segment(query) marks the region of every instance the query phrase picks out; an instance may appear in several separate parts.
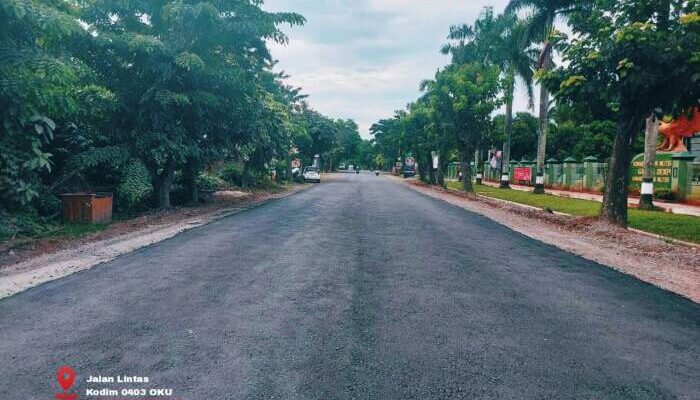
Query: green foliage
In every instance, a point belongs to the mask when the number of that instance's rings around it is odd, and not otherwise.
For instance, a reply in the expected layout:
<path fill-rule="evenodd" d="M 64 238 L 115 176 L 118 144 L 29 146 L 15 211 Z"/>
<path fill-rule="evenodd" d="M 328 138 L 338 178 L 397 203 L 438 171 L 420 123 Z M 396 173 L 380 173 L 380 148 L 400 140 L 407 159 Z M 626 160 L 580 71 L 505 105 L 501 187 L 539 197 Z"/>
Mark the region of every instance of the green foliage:
<path fill-rule="evenodd" d="M 119 184 L 116 189 L 115 198 L 116 196 L 116 202 L 115 206 L 120 210 L 128 210 L 136 208 L 141 205 L 151 196 L 153 189 L 151 184 L 150 175 L 143 163 L 136 159 L 132 159 L 124 168 Z"/>
<path fill-rule="evenodd" d="M 523 158 L 532 159 L 536 156 L 536 151 L 538 120 L 532 114 L 525 112 L 519 112 L 514 116 L 511 127 L 512 137 L 510 160 L 519 160 Z M 498 114 L 493 119 L 494 126 L 493 133 L 488 139 L 487 147 L 500 148 L 506 139 L 505 134 L 505 114 Z M 566 147 L 561 149 L 566 152 Z M 576 140 L 575 135 L 572 139 Z M 558 149 L 558 146 L 553 146 Z"/>
<path fill-rule="evenodd" d="M 601 160 L 605 160 L 612 152 L 614 138 L 616 133 L 617 125 L 614 121 L 593 121 L 589 123 L 579 123 L 569 120 L 567 120 L 551 127 L 547 145 L 548 146 L 547 153 L 552 157 L 561 160 L 567 157 L 573 157 L 580 160 L 589 156 L 594 156 Z"/>
<path fill-rule="evenodd" d="M 225 187 L 226 183 L 223 179 L 217 176 L 207 173 L 201 173 L 197 179 L 197 185 L 200 190 L 212 190 L 214 191 L 222 189 Z"/>
<path fill-rule="evenodd" d="M 561 43 L 562 55 L 567 65 L 558 69 L 546 82 L 552 87 L 561 101 L 572 101 L 582 104 L 606 104 L 613 112 L 621 114 L 625 118 L 633 117 L 642 120 L 655 108 L 673 112 L 677 106 L 683 107 L 697 103 L 700 78 L 700 64 L 692 59 L 700 43 L 700 29 L 693 23 L 683 23 L 693 19 L 687 17 L 698 10 L 698 3 L 671 0 L 663 2 L 653 0 L 612 2 L 608 0 L 596 0 L 570 15 L 570 26 L 577 35 Z"/>
<path fill-rule="evenodd" d="M 269 177 L 265 176 L 266 177 L 261 177 L 255 180 L 253 187 L 258 190 L 263 190 L 268 192 L 277 193 L 281 191 L 284 188 L 278 184 L 270 179 Z"/>
<path fill-rule="evenodd" d="M 86 150 L 78 154 L 69 161 L 68 168 L 70 170 L 82 170 L 106 165 L 119 166 L 126 164 L 129 160 L 130 155 L 124 147 L 116 146 L 105 146 L 107 147 L 91 148 Z"/>
<path fill-rule="evenodd" d="M 571 39 L 562 40 L 559 44 L 565 64 L 542 79 L 545 85 L 552 89 L 559 102 L 573 105 L 597 119 L 610 114 L 616 122 L 615 138 L 611 153 L 608 181 L 611 185 L 606 193 L 602 216 L 610 222 L 622 225 L 627 223 L 627 193 L 624 187 L 628 181 L 629 168 L 636 140 L 643 128 L 645 119 L 653 113 L 675 113 L 697 105 L 700 97 L 700 64 L 695 56 L 700 45 L 700 28 L 688 16 L 698 12 L 700 3 L 694 1 L 666 0 L 621 1 L 593 0 L 570 13 L 569 24 L 574 33 Z"/>
<path fill-rule="evenodd" d="M 34 208 L 39 215 L 49 218 L 57 218 L 60 216 L 62 209 L 61 199 L 52 193 L 46 188 L 42 186 L 40 191 L 33 203 Z"/>
<path fill-rule="evenodd" d="M 0 241 L 4 241 L 16 238 L 32 237 L 41 236 L 45 236 L 58 228 L 58 224 L 53 220 L 41 217 L 35 213 L 16 212 L 10 213 L 0 211 Z"/>
<path fill-rule="evenodd" d="M 239 168 L 234 164 L 227 164 L 223 169 L 219 171 L 219 178 L 231 185 L 240 187 L 243 186 L 243 172 L 239 170 Z"/>
<path fill-rule="evenodd" d="M 30 208 L 42 189 L 42 177 L 53 172 L 53 154 L 46 149 L 54 139 L 54 133 L 63 128 L 64 123 L 77 114 L 79 107 L 79 94 L 89 72 L 77 57 L 72 54 L 72 46 L 87 35 L 75 17 L 75 10 L 66 2 L 31 0 L 7 0 L 0 3 L 0 24 L 3 28 L 0 37 L 0 153 L 0 202 L 5 209 L 18 210 Z"/>

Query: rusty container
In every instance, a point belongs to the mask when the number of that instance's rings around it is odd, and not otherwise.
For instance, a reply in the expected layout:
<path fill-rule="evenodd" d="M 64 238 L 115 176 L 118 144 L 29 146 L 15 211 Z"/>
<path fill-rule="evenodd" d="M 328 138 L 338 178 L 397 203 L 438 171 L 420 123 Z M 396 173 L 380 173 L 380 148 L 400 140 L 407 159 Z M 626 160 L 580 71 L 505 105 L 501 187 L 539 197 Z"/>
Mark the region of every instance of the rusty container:
<path fill-rule="evenodd" d="M 63 208 L 63 218 L 64 222 L 77 223 L 102 223 L 111 221 L 113 200 L 111 194 L 85 193 L 70 193 L 61 195 Z"/>

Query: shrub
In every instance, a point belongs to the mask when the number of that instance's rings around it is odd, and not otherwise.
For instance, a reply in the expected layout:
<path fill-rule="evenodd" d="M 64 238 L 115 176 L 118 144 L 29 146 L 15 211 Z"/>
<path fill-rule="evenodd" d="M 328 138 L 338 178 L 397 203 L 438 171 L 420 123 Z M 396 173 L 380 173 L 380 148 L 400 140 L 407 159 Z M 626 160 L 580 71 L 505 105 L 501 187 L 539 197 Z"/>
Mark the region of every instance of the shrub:
<path fill-rule="evenodd" d="M 141 161 L 133 159 L 126 165 L 119 185 L 117 186 L 115 195 L 116 199 L 116 205 L 122 210 L 131 209 L 141 204 L 150 197 L 153 190 L 149 172 Z"/>
<path fill-rule="evenodd" d="M 197 182 L 197 187 L 201 190 L 218 190 L 224 188 L 226 183 L 224 180 L 214 175 L 212 175 L 207 173 L 203 173 L 198 176 Z"/>
<path fill-rule="evenodd" d="M 253 185 L 255 188 L 273 192 L 278 192 L 282 190 L 282 186 L 279 184 L 273 181 L 268 177 L 260 177 L 255 180 Z"/>
<path fill-rule="evenodd" d="M 664 189 L 663 190 L 659 190 L 654 192 L 654 198 L 661 200 L 663 200 L 672 201 L 676 199 L 676 197 L 675 193 L 670 190 Z"/>
<path fill-rule="evenodd" d="M 229 164 L 220 171 L 219 175 L 221 179 L 230 184 L 236 186 L 242 186 L 243 180 L 243 176 L 242 172 L 238 170 L 237 166 L 233 164 Z"/>
<path fill-rule="evenodd" d="M 39 195 L 33 203 L 36 210 L 41 216 L 46 216 L 55 217 L 59 215 L 61 211 L 62 204 L 60 198 L 55 195 L 48 190 L 45 189 L 40 191 Z"/>
<path fill-rule="evenodd" d="M 0 211 L 0 241 L 5 241 L 17 237 L 29 237 L 45 235 L 58 227 L 57 221 L 40 217 L 34 212 L 30 212 L 8 213 Z"/>

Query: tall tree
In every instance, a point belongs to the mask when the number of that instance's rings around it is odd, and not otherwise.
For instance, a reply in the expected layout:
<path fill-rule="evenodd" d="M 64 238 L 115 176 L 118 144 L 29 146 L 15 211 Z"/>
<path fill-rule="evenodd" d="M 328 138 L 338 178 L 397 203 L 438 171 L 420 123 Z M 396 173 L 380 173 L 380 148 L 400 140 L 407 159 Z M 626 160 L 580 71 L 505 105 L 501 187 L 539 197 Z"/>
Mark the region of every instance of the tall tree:
<path fill-rule="evenodd" d="M 267 40 L 284 42 L 286 38 L 278 28 L 280 23 L 299 24 L 304 22 L 301 16 L 289 13 L 268 13 L 260 8 L 260 2 L 253 0 L 235 0 L 212 3 L 208 2 L 167 0 L 150 2 L 135 2 L 124 0 L 97 0 L 89 4 L 82 17 L 94 32 L 96 45 L 89 50 L 91 65 L 106 77 L 111 89 L 119 96 L 120 110 L 111 133 L 141 159 L 151 172 L 159 204 L 163 209 L 170 206 L 169 194 L 176 170 L 186 164 L 194 169 L 207 154 L 225 149 L 231 152 L 239 152 L 244 159 L 260 154 L 270 132 L 266 120 L 276 118 L 278 108 L 273 106 L 261 80 L 261 74 L 273 64 L 266 45 Z"/>
<path fill-rule="evenodd" d="M 566 15 L 573 11 L 574 7 L 578 2 L 574 0 L 511 0 L 506 8 L 506 13 L 515 13 L 524 9 L 530 11 L 528 18 L 528 32 L 529 42 L 542 43 L 541 49 L 536 66 L 540 76 L 547 74 L 552 67 L 554 24 L 558 15 Z M 544 193 L 544 168 L 547 132 L 549 121 L 548 115 L 550 99 L 550 92 L 546 85 L 540 84 L 538 145 L 537 150 L 537 173 L 534 193 Z"/>
<path fill-rule="evenodd" d="M 500 70 L 495 66 L 487 66 L 481 63 L 472 62 L 460 65 L 450 65 L 436 75 L 435 81 L 426 87 L 430 89 L 429 93 L 430 103 L 443 133 L 458 149 L 462 171 L 462 178 L 465 191 L 473 191 L 471 179 L 471 165 L 476 150 L 480 148 L 492 127 L 491 114 L 498 105 L 497 96 L 500 88 L 499 81 Z"/>
<path fill-rule="evenodd" d="M 629 179 L 629 169 L 634 143 L 649 116 L 660 110 L 670 113 L 678 112 L 698 104 L 700 96 L 700 67 L 697 50 L 700 46 L 700 2 L 665 0 L 621 1 L 598 0 L 587 3 L 587 7 L 571 15 L 570 24 L 574 33 L 574 38 L 564 44 L 563 56 L 568 65 L 556 71 L 550 82 L 550 87 L 557 89 L 557 95 L 561 100 L 585 104 L 592 99 L 604 99 L 618 118 L 601 214 L 604 219 L 615 224 L 625 226 L 627 222 L 627 187 Z"/>
<path fill-rule="evenodd" d="M 474 62 L 497 66 L 501 70 L 502 90 L 506 107 L 505 122 L 504 126 L 505 134 L 503 145 L 503 150 L 501 187 L 508 187 L 508 173 L 512 135 L 513 106 L 516 78 L 520 78 L 526 87 L 529 103 L 533 103 L 533 66 L 535 57 L 532 51 L 528 49 L 529 43 L 528 30 L 530 26 L 528 21 L 521 21 L 513 12 L 495 16 L 491 7 L 485 7 L 480 16 L 473 25 L 452 26 L 448 38 L 452 41 L 443 47 L 443 53 L 452 53 L 452 63 L 459 64 Z"/>
<path fill-rule="evenodd" d="M 513 123 L 513 106 L 516 78 L 520 78 L 524 84 L 527 92 L 529 106 L 532 107 L 534 99 L 533 92 L 533 74 L 534 54 L 528 49 L 527 34 L 528 22 L 520 20 L 513 14 L 505 14 L 499 18 L 499 24 L 503 32 L 497 41 L 496 56 L 497 63 L 502 70 L 503 94 L 506 108 L 504 125 L 505 139 L 503 143 L 503 155 L 501 161 L 501 171 L 500 188 L 509 188 L 509 171 L 511 151 Z"/>

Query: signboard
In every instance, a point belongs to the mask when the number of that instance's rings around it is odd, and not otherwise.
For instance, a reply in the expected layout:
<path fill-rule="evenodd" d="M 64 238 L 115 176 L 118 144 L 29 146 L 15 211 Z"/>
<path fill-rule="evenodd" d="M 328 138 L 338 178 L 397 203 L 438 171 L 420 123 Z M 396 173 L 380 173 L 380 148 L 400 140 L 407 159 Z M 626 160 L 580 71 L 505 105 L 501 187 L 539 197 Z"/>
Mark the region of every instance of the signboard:
<path fill-rule="evenodd" d="M 293 159 L 291 162 L 291 167 L 294 168 L 300 168 L 301 164 L 300 159 Z"/>
<path fill-rule="evenodd" d="M 655 191 L 664 190 L 670 191 L 672 187 L 671 181 L 673 176 L 678 174 L 677 169 L 674 172 L 672 157 L 673 153 L 657 153 L 655 158 L 654 167 L 654 174 L 653 178 Z M 630 173 L 630 188 L 636 191 L 640 190 L 643 177 L 643 154 L 640 154 L 633 158 Z"/>
<path fill-rule="evenodd" d="M 514 168 L 514 179 L 517 181 L 531 181 L 532 179 L 532 169 L 529 167 L 518 167 Z"/>
<path fill-rule="evenodd" d="M 438 169 L 439 163 L 439 154 L 435 151 L 431 151 L 432 161 L 433 169 Z"/>

